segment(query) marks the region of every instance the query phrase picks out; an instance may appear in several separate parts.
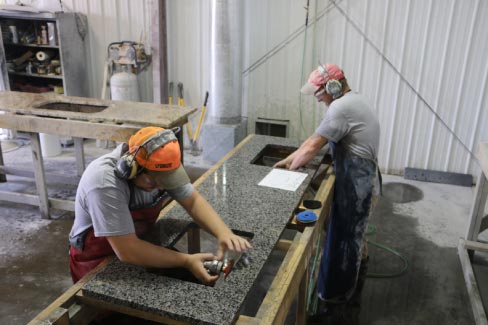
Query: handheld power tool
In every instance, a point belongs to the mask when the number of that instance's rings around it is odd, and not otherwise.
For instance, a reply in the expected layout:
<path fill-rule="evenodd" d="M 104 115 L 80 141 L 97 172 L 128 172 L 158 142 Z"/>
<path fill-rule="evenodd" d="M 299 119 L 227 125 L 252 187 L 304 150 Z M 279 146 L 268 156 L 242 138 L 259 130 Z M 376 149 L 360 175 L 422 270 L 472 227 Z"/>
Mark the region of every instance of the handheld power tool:
<path fill-rule="evenodd" d="M 222 260 L 217 260 L 217 259 L 210 261 L 205 261 L 203 264 L 208 273 L 212 275 L 218 275 L 222 273 L 225 280 L 235 266 L 238 265 L 248 266 L 250 263 L 248 255 L 246 253 L 242 253 L 237 259 L 225 258 Z"/>

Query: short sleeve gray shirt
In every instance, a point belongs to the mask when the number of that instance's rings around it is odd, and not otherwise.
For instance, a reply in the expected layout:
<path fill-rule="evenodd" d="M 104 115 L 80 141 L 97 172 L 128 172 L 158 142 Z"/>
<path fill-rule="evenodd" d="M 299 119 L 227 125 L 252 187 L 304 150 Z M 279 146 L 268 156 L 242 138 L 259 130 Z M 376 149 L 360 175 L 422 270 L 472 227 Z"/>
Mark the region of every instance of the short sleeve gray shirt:
<path fill-rule="evenodd" d="M 345 147 L 348 151 L 360 157 L 377 161 L 377 157 L 379 145 L 380 129 L 379 121 L 363 96 L 356 93 L 348 92 L 343 96 L 333 101 L 327 110 L 323 119 L 315 132 L 333 142 L 338 143 Z"/>
<path fill-rule="evenodd" d="M 134 233 L 135 230 L 130 211 L 131 208 L 148 206 L 154 202 L 160 194 L 158 190 L 147 192 L 134 186 L 132 193 L 128 181 L 119 178 L 114 174 L 114 169 L 118 160 L 124 152 L 123 143 L 111 152 L 93 161 L 84 172 L 78 187 L 75 202 L 75 220 L 69 236 L 71 242 L 77 236 L 83 233 L 93 226 L 95 237 L 124 235 Z M 168 190 L 169 195 L 175 199 L 179 200 L 190 196 L 194 190 L 192 184 L 188 183 L 180 188 Z"/>

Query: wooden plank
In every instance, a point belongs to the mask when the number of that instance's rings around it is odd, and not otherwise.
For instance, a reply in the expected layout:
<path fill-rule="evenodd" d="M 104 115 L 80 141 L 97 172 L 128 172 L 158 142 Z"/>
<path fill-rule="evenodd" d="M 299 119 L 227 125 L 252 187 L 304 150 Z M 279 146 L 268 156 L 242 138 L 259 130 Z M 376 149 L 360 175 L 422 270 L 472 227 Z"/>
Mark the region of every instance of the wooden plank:
<path fill-rule="evenodd" d="M 34 116 L 7 114 L 3 114 L 0 120 L 0 128 L 5 128 L 28 132 L 35 132 L 55 134 L 62 136 L 96 139 L 110 140 L 114 141 L 127 142 L 131 135 L 145 125 L 132 125 L 122 124 L 122 125 L 71 120 Z"/>
<path fill-rule="evenodd" d="M 260 325 L 259 320 L 253 317 L 242 315 L 240 315 L 236 323 L 236 324 L 243 325 Z"/>
<path fill-rule="evenodd" d="M 84 294 L 80 291 L 76 293 L 76 300 L 81 304 L 91 306 L 102 309 L 105 309 L 125 314 L 139 318 L 170 325 L 180 325 L 189 324 L 191 323 L 179 321 L 170 318 L 136 309 L 127 306 L 114 304 L 83 295 Z"/>
<path fill-rule="evenodd" d="M 51 315 L 60 307 L 68 308 L 75 303 L 75 295 L 92 277 L 106 266 L 114 257 L 108 257 L 96 267 L 88 273 L 81 279 L 75 284 L 66 291 L 46 308 L 42 311 L 32 320 L 27 325 L 39 325 L 48 320 Z M 87 323 L 91 320 L 87 320 L 86 319 Z"/>
<path fill-rule="evenodd" d="M 50 219 L 49 211 L 49 207 L 48 196 L 45 177 L 43 159 L 41 149 L 39 134 L 37 133 L 30 133 L 31 144 L 32 154 L 32 158 L 34 166 L 34 170 L 35 180 L 39 201 L 39 207 L 42 219 Z"/>
<path fill-rule="evenodd" d="M 470 212 L 470 219 L 465 239 L 473 241 L 477 241 L 481 226 L 481 223 L 484 216 L 484 212 L 488 196 L 488 183 L 486 177 L 484 173 L 480 173 L 477 183 L 476 190 L 472 205 Z"/>
<path fill-rule="evenodd" d="M 335 178 L 330 167 L 327 180 L 323 181 L 319 189 L 316 194 L 315 199 L 322 202 L 322 209 L 313 210 L 318 214 L 318 220 L 314 227 L 310 227 L 305 229 L 300 237 L 295 237 L 292 244 L 259 309 L 256 315 L 261 324 L 282 324 L 285 320 L 291 305 L 295 296 L 298 292 L 298 286 L 304 275 L 313 254 L 313 245 L 317 238 L 329 213 L 333 195 L 333 189 Z M 297 315 L 301 320 L 302 315 Z"/>
<path fill-rule="evenodd" d="M 4 167 L 3 152 L 2 150 L 1 141 L 0 142 L 0 168 Z M 0 174 L 0 183 L 2 182 L 6 182 L 7 180 L 5 174 Z M 1 79 L 3 77 L 1 76 L 0 76 Z M 1 38 L 1 34 L 0 36 Z"/>
<path fill-rule="evenodd" d="M 302 324 L 306 324 L 307 312 L 307 302 L 308 292 L 311 288 L 308 288 L 308 281 L 310 269 L 307 267 L 304 274 L 301 279 L 298 291 L 297 298 L 297 304 L 296 317 L 295 324 L 299 325 Z"/>
<path fill-rule="evenodd" d="M 482 172 L 482 174 L 483 172 L 487 178 L 488 176 L 488 141 L 482 141 L 478 146 L 478 148 L 476 156 L 479 162 Z"/>
<path fill-rule="evenodd" d="M 37 195 L 22 193 L 10 192 L 4 191 L 0 191 L 0 201 L 7 201 L 16 203 L 20 203 L 35 206 L 39 206 L 39 196 Z M 49 198 L 48 201 L 50 207 L 56 209 L 68 211 L 74 211 L 75 205 L 74 201 L 65 200 L 59 199 Z"/>
<path fill-rule="evenodd" d="M 75 137 L 74 139 L 73 137 L 75 152 L 75 158 L 77 169 L 77 175 L 80 176 L 82 175 L 85 169 L 85 165 L 84 144 L 84 140 L 83 138 Z"/>
<path fill-rule="evenodd" d="M 198 109 L 190 107 L 179 107 L 175 105 L 166 105 L 143 102 L 137 102 L 113 100 L 113 101 L 91 98 L 59 95 L 48 93 L 37 94 L 21 92 L 10 91 L 8 92 L 0 92 L 0 111 L 5 111 L 10 115 L 37 116 L 44 119 L 66 121 L 81 121 L 94 124 L 133 125 L 141 127 L 151 125 L 159 126 L 165 128 L 170 128 L 184 125 L 188 120 L 188 116 Z M 52 135 L 57 133 L 50 132 Z"/>
<path fill-rule="evenodd" d="M 289 250 L 292 243 L 292 241 L 290 240 L 280 239 L 277 244 L 275 248 L 278 250 L 283 251 L 287 251 Z"/>
<path fill-rule="evenodd" d="M 51 316 L 47 321 L 48 324 L 59 325 L 70 325 L 69 316 L 68 310 L 64 308 L 60 307 L 59 307 L 54 310 L 54 311 L 51 315 Z"/>
<path fill-rule="evenodd" d="M 462 239 L 460 239 L 458 247 L 458 253 L 463 271 L 464 276 L 466 285 L 472 308 L 475 321 L 477 325 L 488 325 L 488 321 L 476 280 L 469 256 L 465 246 L 465 241 Z"/>
<path fill-rule="evenodd" d="M 100 310 L 94 307 L 90 306 L 82 305 L 74 303 L 69 306 L 69 316 L 70 325 L 85 325 L 91 320 L 95 319 L 100 312 Z"/>
<path fill-rule="evenodd" d="M 479 242 L 469 241 L 465 240 L 467 241 L 464 241 L 464 247 L 467 249 L 488 253 L 488 244 Z"/>
<path fill-rule="evenodd" d="M 48 183 L 59 183 L 72 185 L 77 186 L 79 182 L 80 178 L 79 176 L 67 176 L 59 174 L 49 173 L 45 173 L 46 181 Z M 14 175 L 17 176 L 34 179 L 34 170 L 27 170 L 19 168 L 8 166 L 0 166 L 0 174 Z"/>

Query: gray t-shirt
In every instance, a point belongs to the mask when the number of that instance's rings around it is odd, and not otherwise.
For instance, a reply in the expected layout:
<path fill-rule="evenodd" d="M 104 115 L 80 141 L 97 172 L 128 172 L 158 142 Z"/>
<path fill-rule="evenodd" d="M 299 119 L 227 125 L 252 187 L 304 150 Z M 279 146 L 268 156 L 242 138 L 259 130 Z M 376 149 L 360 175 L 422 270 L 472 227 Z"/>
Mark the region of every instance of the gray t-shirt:
<path fill-rule="evenodd" d="M 124 152 L 124 147 L 122 143 L 110 153 L 100 157 L 90 163 L 83 174 L 77 189 L 75 204 L 75 220 L 69 236 L 72 246 L 78 246 L 77 237 L 93 226 L 95 237 L 113 236 L 130 234 L 135 232 L 133 221 L 130 213 L 130 209 L 147 206 L 153 203 L 160 194 L 159 190 L 148 192 L 133 186 L 132 196 L 128 180 L 121 179 L 115 175 L 114 170 L 118 160 Z M 193 191 L 193 185 L 189 183 L 181 187 L 167 191 L 171 197 L 178 200 L 183 199 L 191 195 Z"/>
<path fill-rule="evenodd" d="M 364 97 L 356 93 L 348 92 L 343 96 L 333 101 L 327 110 L 321 123 L 315 132 L 333 142 L 341 144 L 347 150 L 353 154 L 363 158 L 370 159 L 377 162 L 377 158 L 379 145 L 380 129 L 379 121 L 367 103 Z"/>

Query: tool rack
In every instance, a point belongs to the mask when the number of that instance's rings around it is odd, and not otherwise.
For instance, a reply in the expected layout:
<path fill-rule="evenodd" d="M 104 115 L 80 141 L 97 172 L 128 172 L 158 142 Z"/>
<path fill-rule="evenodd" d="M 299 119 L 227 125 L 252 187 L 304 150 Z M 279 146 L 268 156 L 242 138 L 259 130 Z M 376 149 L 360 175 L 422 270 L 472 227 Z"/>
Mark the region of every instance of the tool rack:
<path fill-rule="evenodd" d="M 298 229 L 296 236 L 291 240 L 280 239 L 274 249 L 287 251 L 283 261 L 273 280 L 271 285 L 255 316 L 239 315 L 234 323 L 241 324 L 283 324 L 295 298 L 297 298 L 296 324 L 305 324 L 307 313 L 307 300 L 310 294 L 314 289 L 314 281 L 309 281 L 317 277 L 318 267 L 312 272 L 311 263 L 316 256 L 320 255 L 322 241 L 318 240 L 324 230 L 324 224 L 328 218 L 333 195 L 335 176 L 330 165 L 322 165 L 323 172 L 314 199 L 321 202 L 321 208 L 312 210 L 318 216 L 318 220 L 311 226 L 297 225 L 294 215 L 290 218 L 287 228 Z M 106 268 L 112 258 L 106 260 L 95 269 L 70 288 L 62 295 L 32 320 L 29 324 L 86 324 L 102 309 L 107 309 L 140 318 L 167 324 L 186 324 L 186 323 L 126 306 L 114 304 L 84 295 L 82 291 L 83 286 Z M 249 136 L 197 180 L 194 184 L 197 188 L 206 179 L 224 162 L 238 150 L 242 144 L 248 140 Z M 159 217 L 162 218 L 173 209 L 176 203 L 174 202 L 163 209 Z M 192 241 L 199 238 L 198 232 L 188 235 L 188 247 L 192 246 Z"/>
<path fill-rule="evenodd" d="M 481 142 L 478 149 L 477 158 L 481 167 L 481 171 L 477 181 L 476 192 L 473 201 L 470 213 L 470 219 L 467 232 L 465 239 L 460 239 L 458 247 L 458 252 L 463 271 L 466 284 L 475 320 L 477 325 L 488 325 L 488 321 L 481 297 L 476 278 L 473 269 L 472 262 L 475 251 L 488 253 L 488 244 L 483 242 L 478 241 L 478 235 L 488 228 L 488 215 L 485 215 L 485 210 L 488 194 L 488 142 Z"/>

